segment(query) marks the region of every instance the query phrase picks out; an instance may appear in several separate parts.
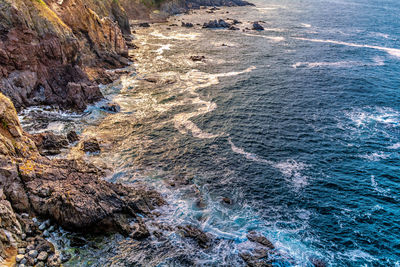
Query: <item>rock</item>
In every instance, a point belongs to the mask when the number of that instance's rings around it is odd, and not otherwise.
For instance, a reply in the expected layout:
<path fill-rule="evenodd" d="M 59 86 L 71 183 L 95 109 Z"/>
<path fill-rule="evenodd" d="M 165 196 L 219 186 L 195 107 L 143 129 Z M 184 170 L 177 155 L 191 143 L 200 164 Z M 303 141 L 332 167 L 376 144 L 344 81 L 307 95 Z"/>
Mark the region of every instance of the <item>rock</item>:
<path fill-rule="evenodd" d="M 75 131 L 69 131 L 67 135 L 67 138 L 69 143 L 73 143 L 79 141 L 79 137 Z"/>
<path fill-rule="evenodd" d="M 39 263 L 38 261 L 35 265 L 35 267 L 45 267 L 45 266 L 44 262 L 39 261 Z"/>
<path fill-rule="evenodd" d="M 211 241 L 209 236 L 201 230 L 196 227 L 192 225 L 187 225 L 185 226 L 179 226 L 177 227 L 183 235 L 184 237 L 188 237 L 193 239 L 197 241 L 198 245 L 203 248 L 205 248 L 209 247 Z"/>
<path fill-rule="evenodd" d="M 70 253 L 66 252 L 63 251 L 60 256 L 60 259 L 62 263 L 64 263 L 70 260 L 72 256 L 71 255 Z"/>
<path fill-rule="evenodd" d="M 223 20 L 221 19 L 217 20 L 219 21 L 215 20 L 212 20 L 207 23 L 205 23 L 203 24 L 203 28 L 229 28 L 231 25 Z"/>
<path fill-rule="evenodd" d="M 139 26 L 140 27 L 150 27 L 149 23 L 145 22 L 144 23 L 140 23 Z"/>
<path fill-rule="evenodd" d="M 227 29 L 232 30 L 241 30 L 239 28 L 232 25 Z"/>
<path fill-rule="evenodd" d="M 266 262 L 262 259 L 261 259 L 257 256 L 255 256 L 248 252 L 242 252 L 244 253 L 239 253 L 239 256 L 246 262 L 247 266 L 252 267 L 271 267 L 274 266 L 270 263 Z"/>
<path fill-rule="evenodd" d="M 311 256 L 310 261 L 314 267 L 324 267 L 328 266 L 326 262 L 322 259 L 314 257 L 312 257 Z"/>
<path fill-rule="evenodd" d="M 18 254 L 22 254 L 22 255 L 26 253 L 26 249 L 24 248 L 19 248 L 18 250 Z"/>
<path fill-rule="evenodd" d="M 205 58 L 205 56 L 190 56 L 190 58 L 191 60 L 196 62 L 199 61 L 203 61 Z"/>
<path fill-rule="evenodd" d="M 100 152 L 100 150 L 101 150 L 98 142 L 97 139 L 93 138 L 88 140 L 87 140 L 83 142 L 83 150 L 84 152 L 88 152 L 93 153 Z"/>
<path fill-rule="evenodd" d="M 260 31 L 264 30 L 264 27 L 259 24 L 258 22 L 254 22 L 252 28 L 254 30 Z"/>
<path fill-rule="evenodd" d="M 43 233 L 44 238 L 45 237 L 49 237 L 50 235 L 49 231 L 47 230 L 46 229 Z"/>
<path fill-rule="evenodd" d="M 106 111 L 116 113 L 120 111 L 120 106 L 118 104 L 114 103 L 107 103 L 107 104 L 102 106 L 101 109 L 105 110 Z"/>
<path fill-rule="evenodd" d="M 241 24 L 243 23 L 235 19 L 233 19 L 232 24 L 234 25 Z"/>
<path fill-rule="evenodd" d="M 227 197 L 223 197 L 222 201 L 226 204 L 232 205 L 231 204 L 233 203 L 231 199 Z"/>
<path fill-rule="evenodd" d="M 188 23 L 182 22 L 181 26 L 183 27 L 192 28 L 194 25 L 192 23 Z"/>
<path fill-rule="evenodd" d="M 22 254 L 18 254 L 15 259 L 17 263 L 19 263 L 23 260 L 25 256 Z"/>
<path fill-rule="evenodd" d="M 272 250 L 276 248 L 275 247 L 266 237 L 261 234 L 258 233 L 254 231 L 252 231 L 247 234 L 247 238 L 252 242 L 255 242 L 260 244 L 266 247 L 267 247 Z"/>
<path fill-rule="evenodd" d="M 50 155 L 59 154 L 61 149 L 68 147 L 68 140 L 62 135 L 57 135 L 51 132 L 43 132 L 45 133 L 41 133 L 32 135 L 32 137 L 36 145 L 40 152 L 44 155 Z M 40 227 L 44 226 L 41 225 L 39 228 L 41 230 Z"/>
<path fill-rule="evenodd" d="M 55 254 L 51 255 L 50 255 L 47 260 L 47 266 L 50 267 L 57 267 L 61 266 L 61 261 L 59 257 Z"/>
<path fill-rule="evenodd" d="M 81 247 L 87 244 L 86 240 L 80 237 L 76 236 L 71 236 L 73 237 L 69 238 L 70 242 L 70 246 L 73 247 Z"/>
<path fill-rule="evenodd" d="M 143 221 L 140 218 L 137 223 L 135 223 L 132 230 L 131 229 L 132 233 L 129 236 L 134 239 L 139 240 L 146 238 L 150 236 L 150 233 Z"/>
<path fill-rule="evenodd" d="M 38 255 L 38 251 L 36 250 L 31 250 L 28 252 L 28 256 L 32 258 L 36 258 Z"/>
<path fill-rule="evenodd" d="M 44 251 L 42 251 L 42 253 L 41 251 L 37 257 L 38 260 L 41 261 L 46 261 L 48 256 L 48 253 Z"/>

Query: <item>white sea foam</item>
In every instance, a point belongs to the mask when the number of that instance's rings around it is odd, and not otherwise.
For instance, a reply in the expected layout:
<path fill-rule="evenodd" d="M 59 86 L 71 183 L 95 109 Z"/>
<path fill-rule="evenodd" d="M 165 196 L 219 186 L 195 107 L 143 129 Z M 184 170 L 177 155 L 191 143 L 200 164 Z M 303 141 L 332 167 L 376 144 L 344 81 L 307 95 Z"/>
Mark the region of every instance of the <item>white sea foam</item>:
<path fill-rule="evenodd" d="M 158 49 L 155 51 L 159 54 L 161 54 L 165 51 L 163 50 L 170 50 L 171 44 L 165 44 L 167 45 L 163 45 Z"/>
<path fill-rule="evenodd" d="M 400 148 L 400 143 L 396 143 L 392 145 L 387 147 L 389 149 L 396 149 L 396 150 Z"/>
<path fill-rule="evenodd" d="M 379 186 L 375 179 L 375 176 L 373 175 L 371 175 L 371 185 L 375 191 L 377 191 L 379 193 L 387 193 L 387 190 L 384 189 Z"/>
<path fill-rule="evenodd" d="M 309 68 L 330 67 L 337 68 L 346 68 L 358 66 L 382 66 L 385 64 L 383 59 L 380 57 L 374 57 L 372 62 L 351 61 L 328 62 L 298 62 L 292 65 L 293 68 L 298 68 L 302 67 Z"/>
<path fill-rule="evenodd" d="M 313 27 L 309 24 L 303 23 L 302 23 L 301 26 L 307 28 Z"/>
<path fill-rule="evenodd" d="M 157 30 L 156 30 L 149 34 L 156 37 L 157 37 L 161 39 L 174 40 L 172 39 L 179 40 L 193 40 L 197 39 L 200 35 L 199 33 L 183 33 L 171 32 L 171 34 L 167 35 L 165 35 Z"/>
<path fill-rule="evenodd" d="M 302 162 L 298 162 L 294 160 L 288 160 L 276 163 L 276 162 L 268 160 L 261 158 L 257 155 L 246 151 L 242 148 L 238 147 L 232 142 L 231 138 L 228 138 L 228 142 L 231 146 L 232 151 L 239 154 L 243 155 L 246 159 L 262 163 L 267 164 L 279 170 L 285 177 L 290 178 L 290 180 L 294 185 L 298 189 L 303 187 L 308 184 L 307 177 L 302 174 L 302 173 L 308 166 Z"/>
<path fill-rule="evenodd" d="M 385 159 L 389 157 L 389 155 L 383 152 L 373 152 L 373 153 L 362 155 L 359 157 L 366 159 L 370 161 L 379 161 L 383 159 Z"/>
<path fill-rule="evenodd" d="M 257 37 L 266 39 L 271 40 L 275 42 L 281 42 L 286 40 L 285 37 L 277 36 L 271 36 L 261 35 L 246 33 L 244 33 L 244 35 L 249 36 Z"/>
<path fill-rule="evenodd" d="M 366 48 L 374 49 L 378 50 L 383 51 L 393 56 L 400 58 L 400 49 L 383 47 L 379 46 L 364 44 L 360 44 L 345 42 L 327 39 L 327 40 L 320 39 L 316 39 L 297 37 L 293 37 L 294 39 L 306 41 L 322 43 L 327 43 L 341 45 L 353 47 Z"/>

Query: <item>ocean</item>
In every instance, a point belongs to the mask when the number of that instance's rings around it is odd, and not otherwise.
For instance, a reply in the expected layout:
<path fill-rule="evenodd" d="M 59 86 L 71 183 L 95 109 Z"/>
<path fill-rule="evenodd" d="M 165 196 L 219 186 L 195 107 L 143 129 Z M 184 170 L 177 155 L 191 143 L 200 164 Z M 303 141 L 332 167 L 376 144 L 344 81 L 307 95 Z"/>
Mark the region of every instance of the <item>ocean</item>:
<path fill-rule="evenodd" d="M 192 224 L 213 236 L 213 245 L 205 250 L 173 231 L 166 230 L 162 241 L 152 236 L 148 242 L 139 242 L 118 236 L 107 237 L 94 248 L 89 247 L 73 257 L 69 266 L 245 266 L 239 253 L 255 249 L 245 234 L 253 230 L 263 234 L 276 246 L 277 252 L 268 256 L 272 266 L 312 266 L 313 259 L 320 259 L 329 266 L 400 266 L 400 31 L 400 2 L 393 0 L 255 0 L 256 7 L 222 8 L 210 14 L 201 9 L 191 14 L 174 16 L 166 23 L 154 24 L 149 28 L 137 28 L 135 43 L 139 48 L 130 52 L 137 60 L 128 68 L 133 72 L 102 88 L 107 98 L 121 105 L 121 112 L 107 115 L 96 106 L 90 107 L 84 115 L 63 122 L 50 123 L 51 128 L 62 132 L 75 127 L 85 136 L 94 136 L 101 140 L 105 151 L 99 155 L 86 155 L 88 160 L 113 169 L 107 180 L 130 184 L 142 182 L 162 193 L 169 204 L 159 209 L 161 215 L 151 221 L 174 226 Z M 200 25 L 215 18 L 240 20 L 239 31 L 202 29 Z M 252 21 L 262 21 L 265 31 L 241 30 L 251 26 Z M 204 54 L 204 61 L 194 62 L 189 57 Z M 195 23 L 193 28 L 180 27 L 181 21 Z M 222 198 L 229 198 L 233 204 L 226 204 Z M 150 220 L 149 229 L 158 229 Z"/>

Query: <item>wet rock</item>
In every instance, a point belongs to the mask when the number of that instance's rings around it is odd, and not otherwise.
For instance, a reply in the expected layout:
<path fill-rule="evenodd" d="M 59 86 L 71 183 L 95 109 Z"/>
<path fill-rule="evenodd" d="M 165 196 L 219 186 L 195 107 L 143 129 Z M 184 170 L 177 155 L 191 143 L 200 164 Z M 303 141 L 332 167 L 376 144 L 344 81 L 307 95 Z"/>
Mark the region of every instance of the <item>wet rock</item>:
<path fill-rule="evenodd" d="M 25 254 L 26 253 L 26 249 L 24 248 L 19 248 L 18 250 L 18 254 Z"/>
<path fill-rule="evenodd" d="M 70 253 L 66 252 L 63 251 L 60 256 L 60 259 L 62 263 L 64 263 L 70 260 L 72 256 L 71 255 Z"/>
<path fill-rule="evenodd" d="M 266 247 L 267 247 L 272 250 L 276 248 L 275 247 L 272 243 L 271 241 L 270 241 L 263 235 L 254 231 L 252 231 L 247 234 L 247 238 L 252 242 L 255 242 L 260 244 Z"/>
<path fill-rule="evenodd" d="M 93 153 L 100 152 L 100 150 L 101 150 L 98 142 L 97 139 L 93 138 L 88 140 L 87 140 L 83 142 L 83 151 L 86 152 Z"/>
<path fill-rule="evenodd" d="M 143 221 L 140 218 L 137 223 L 135 223 L 133 227 L 132 232 L 129 236 L 134 239 L 139 240 L 146 238 L 150 236 L 150 233 Z"/>
<path fill-rule="evenodd" d="M 70 143 L 74 143 L 78 141 L 79 141 L 79 137 L 77 133 L 74 131 L 69 131 L 67 135 L 68 142 Z"/>
<path fill-rule="evenodd" d="M 235 19 L 233 19 L 232 22 L 233 25 L 241 24 L 243 23 Z"/>
<path fill-rule="evenodd" d="M 255 256 L 248 252 L 242 252 L 244 253 L 240 253 L 239 255 L 245 262 L 249 267 L 271 267 L 274 266 L 270 263 L 263 260 L 256 256 Z"/>
<path fill-rule="evenodd" d="M 142 23 L 141 24 L 140 22 L 139 27 L 146 27 L 144 28 L 150 27 L 150 24 L 146 22 Z"/>
<path fill-rule="evenodd" d="M 42 262 L 40 261 L 36 263 L 35 266 L 36 267 L 45 267 L 45 264 Z"/>
<path fill-rule="evenodd" d="M 41 154 L 46 155 L 53 155 L 61 153 L 60 149 L 62 149 L 68 147 L 68 140 L 62 135 L 58 135 L 51 132 L 45 132 L 43 133 L 36 134 L 31 136 L 34 141 Z"/>
<path fill-rule="evenodd" d="M 203 28 L 229 28 L 231 25 L 223 20 L 224 19 L 219 19 L 218 21 L 216 20 L 212 20 L 207 23 L 205 23 L 203 24 Z"/>
<path fill-rule="evenodd" d="M 190 59 L 195 62 L 201 61 L 205 60 L 205 56 L 190 56 Z"/>
<path fill-rule="evenodd" d="M 223 197 L 222 201 L 226 204 L 230 205 L 234 203 L 233 202 L 230 198 L 226 197 Z"/>
<path fill-rule="evenodd" d="M 43 251 L 39 253 L 37 257 L 38 260 L 41 261 L 46 261 L 48 256 L 48 253 L 44 251 Z"/>
<path fill-rule="evenodd" d="M 182 22 L 181 26 L 184 27 L 188 28 L 192 28 L 194 25 L 193 24 L 188 22 L 189 23 Z"/>
<path fill-rule="evenodd" d="M 205 248 L 209 247 L 211 239 L 210 238 L 207 234 L 198 228 L 192 225 L 187 225 L 185 226 L 179 226 L 177 227 L 178 229 L 183 235 L 185 237 L 191 238 L 197 241 L 198 245 L 203 248 Z"/>
<path fill-rule="evenodd" d="M 114 103 L 107 103 L 107 104 L 102 106 L 101 109 L 105 110 L 106 111 L 116 113 L 120 111 L 120 106 L 118 104 Z"/>
<path fill-rule="evenodd" d="M 252 26 L 252 29 L 255 30 L 260 31 L 264 30 L 264 27 L 257 22 L 254 22 Z"/>
<path fill-rule="evenodd" d="M 239 28 L 232 25 L 227 29 L 232 30 L 241 30 Z"/>
<path fill-rule="evenodd" d="M 86 240 L 77 236 L 72 236 L 70 239 L 70 246 L 73 247 L 81 247 L 87 244 Z"/>
<path fill-rule="evenodd" d="M 54 254 L 52 255 L 50 255 L 47 260 L 47 266 L 50 267 L 57 267 L 61 266 L 61 261 L 59 257 L 57 256 L 59 255 Z"/>
<path fill-rule="evenodd" d="M 327 261 L 325 261 L 322 259 L 314 257 L 312 257 L 311 259 L 310 257 L 310 262 L 312 263 L 314 267 L 324 267 L 328 266 L 326 262 Z"/>

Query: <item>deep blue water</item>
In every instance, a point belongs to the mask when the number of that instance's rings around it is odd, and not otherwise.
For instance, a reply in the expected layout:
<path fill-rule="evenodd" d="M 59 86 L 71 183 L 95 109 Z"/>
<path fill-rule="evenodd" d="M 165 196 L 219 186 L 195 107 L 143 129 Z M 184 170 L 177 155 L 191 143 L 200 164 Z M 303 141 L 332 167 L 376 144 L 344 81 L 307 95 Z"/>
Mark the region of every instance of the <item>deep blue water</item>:
<path fill-rule="evenodd" d="M 247 231 L 256 230 L 267 236 L 276 246 L 280 252 L 273 264 L 277 266 L 311 266 L 310 258 L 321 258 L 330 266 L 400 266 L 400 42 L 400 1 L 352 0 L 344 1 L 304 0 L 256 1 L 256 8 L 249 7 L 228 9 L 230 13 L 186 15 L 170 19 L 203 23 L 212 17 L 235 18 L 244 22 L 241 28 L 249 27 L 248 21 L 262 20 L 266 30 L 262 32 L 192 29 L 177 27 L 167 30 L 168 24 L 160 24 L 147 29 L 138 29 L 136 75 L 124 77 L 113 85 L 105 88 L 105 93 L 121 105 L 121 113 L 98 118 L 95 110 L 82 122 L 94 124 L 82 132 L 99 136 L 110 148 L 110 152 L 95 158 L 112 165 L 116 170 L 109 180 L 130 183 L 146 181 L 164 194 L 170 205 L 160 210 L 164 213 L 158 221 L 174 225 L 192 223 L 221 240 L 213 249 L 204 251 L 171 233 L 167 233 L 169 242 L 138 248 L 125 243 L 118 244 L 121 248 L 114 261 L 126 262 L 128 257 L 131 265 L 185 266 L 194 264 L 235 266 L 244 264 L 237 253 L 253 248 L 246 236 Z M 195 186 L 171 187 L 168 182 L 172 179 L 191 179 Z M 191 55 L 206 55 L 206 63 L 192 63 L 187 57 Z M 221 203 L 222 197 L 230 197 L 234 204 L 230 206 Z M 198 208 L 195 203 L 201 197 L 207 208 Z M 156 77 L 157 83 L 145 82 L 145 77 Z M 84 256 L 73 263 L 83 261 Z"/>

